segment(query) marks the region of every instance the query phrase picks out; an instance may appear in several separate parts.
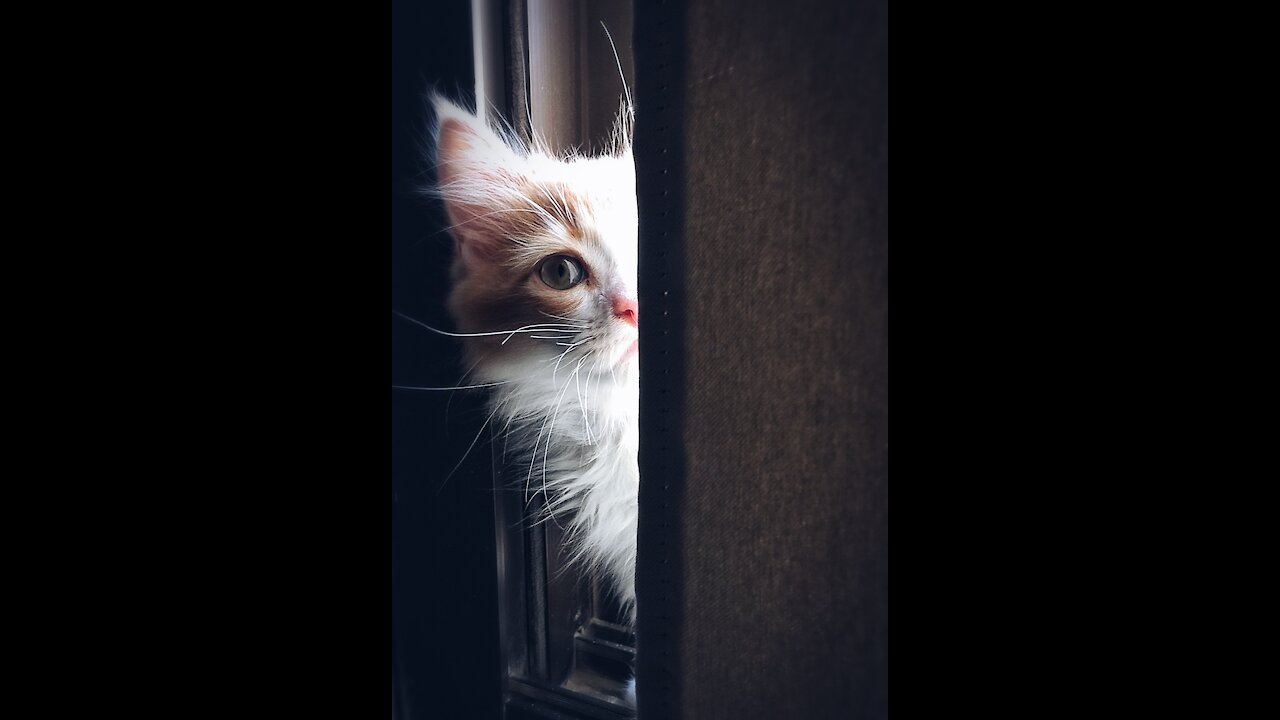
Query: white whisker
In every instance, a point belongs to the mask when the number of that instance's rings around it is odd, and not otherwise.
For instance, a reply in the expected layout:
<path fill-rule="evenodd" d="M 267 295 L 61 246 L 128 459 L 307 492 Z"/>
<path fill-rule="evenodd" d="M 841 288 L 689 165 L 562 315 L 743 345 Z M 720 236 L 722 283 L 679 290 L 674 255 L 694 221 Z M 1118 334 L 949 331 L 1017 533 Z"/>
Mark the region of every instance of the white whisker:
<path fill-rule="evenodd" d="M 575 348 L 595 338 L 593 336 L 574 343 L 568 344 L 565 351 L 560 354 L 556 359 L 552 374 L 553 380 L 564 357 Z M 567 344 L 557 342 L 556 345 L 565 346 Z"/>
<path fill-rule="evenodd" d="M 489 415 L 484 422 L 471 443 L 458 462 L 446 477 L 441 483 L 436 492 L 437 496 L 442 491 L 445 485 L 455 472 L 458 470 L 469 455 L 490 421 L 498 411 L 496 408 Z"/>
<path fill-rule="evenodd" d="M 562 320 L 567 322 L 580 324 L 584 329 L 588 325 L 580 320 L 579 320 L 549 313 L 543 311 L 539 311 L 540 314 L 555 319 Z"/>
<path fill-rule="evenodd" d="M 474 216 L 453 225 L 447 226 L 438 232 L 446 232 L 463 226 L 469 223 L 475 222 L 492 216 L 513 213 L 534 213 L 534 211 L 521 208 L 514 208 L 510 209 L 505 209 L 497 210 Z"/>
<path fill-rule="evenodd" d="M 469 385 L 441 387 L 407 386 L 401 385 L 391 385 L 393 389 L 421 391 L 446 391 L 472 389 L 491 387 L 508 384 L 512 381 L 497 381 L 497 382 Z"/>
<path fill-rule="evenodd" d="M 479 363 L 479 361 L 474 361 L 467 369 L 459 379 L 459 383 L 464 382 L 475 370 Z M 454 394 L 451 393 L 447 401 L 445 415 L 447 424 L 449 415 Z M 499 381 L 505 383 L 510 381 Z"/>
<path fill-rule="evenodd" d="M 580 369 L 587 356 L 584 356 L 578 363 L 571 376 L 565 383 L 565 387 L 561 392 L 556 404 L 549 417 L 550 425 L 547 435 L 548 441 L 544 450 L 544 460 L 542 476 L 544 502 L 551 503 L 547 493 L 547 483 L 546 478 L 550 449 L 550 442 L 554 429 L 555 421 L 558 416 L 560 406 L 566 393 L 568 388 L 569 380 L 575 380 Z"/>
<path fill-rule="evenodd" d="M 615 58 L 615 61 L 624 92 L 628 109 L 629 111 L 634 107 L 629 89 L 626 83 L 625 75 L 624 75 L 618 53 L 610 32 L 604 22 L 601 22 L 602 27 L 605 31 Z"/>
<path fill-rule="evenodd" d="M 551 324 L 540 324 L 528 325 L 511 332 L 509 336 L 503 340 L 501 344 L 504 345 L 519 332 L 543 332 L 560 331 L 561 329 Z M 533 328 L 531 331 L 529 328 Z"/>
<path fill-rule="evenodd" d="M 507 336 L 503 344 L 516 334 L 523 332 L 542 332 L 560 330 L 555 324 L 547 323 L 541 323 L 529 325 L 509 331 L 497 331 L 474 333 L 455 333 L 438 329 L 397 311 L 393 310 L 394 314 L 435 333 L 452 337 L 462 337 Z"/>

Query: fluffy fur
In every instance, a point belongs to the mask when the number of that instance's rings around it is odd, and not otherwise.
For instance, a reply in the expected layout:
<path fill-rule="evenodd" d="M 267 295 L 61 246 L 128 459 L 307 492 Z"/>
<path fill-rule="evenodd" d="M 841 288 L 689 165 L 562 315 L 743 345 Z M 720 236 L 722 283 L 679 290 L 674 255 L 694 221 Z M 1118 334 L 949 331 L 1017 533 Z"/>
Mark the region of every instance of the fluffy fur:
<path fill-rule="evenodd" d="M 530 148 L 441 97 L 435 97 L 438 193 L 445 203 L 456 247 L 449 307 L 465 340 L 471 383 L 491 384 L 490 421 L 501 430 L 509 460 L 514 452 L 527 496 L 542 495 L 548 516 L 569 530 L 571 557 L 605 578 L 634 619 L 638 466 L 638 307 L 636 303 L 637 216 L 634 167 L 629 140 L 630 113 L 624 109 L 615 131 L 612 152 L 598 157 L 555 157 L 537 143 Z M 559 256 L 571 257 L 586 270 L 585 281 L 558 291 L 541 278 L 542 263 Z"/>

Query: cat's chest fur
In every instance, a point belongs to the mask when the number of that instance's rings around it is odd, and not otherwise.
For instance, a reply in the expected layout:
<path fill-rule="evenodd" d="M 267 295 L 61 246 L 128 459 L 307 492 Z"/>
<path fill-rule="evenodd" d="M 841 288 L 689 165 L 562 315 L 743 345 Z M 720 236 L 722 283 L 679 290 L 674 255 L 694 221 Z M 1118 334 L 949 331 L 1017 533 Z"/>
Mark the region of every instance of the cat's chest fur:
<path fill-rule="evenodd" d="M 540 496 L 543 505 L 569 532 L 568 556 L 611 580 L 620 600 L 629 611 L 634 608 L 638 472 L 638 367 L 634 361 L 612 371 L 594 371 L 589 361 L 555 364 L 553 357 L 528 361 L 493 363 L 479 373 L 485 382 L 501 382 L 489 403 L 495 424 L 503 433 L 508 477 L 515 478 L 526 497 Z"/>

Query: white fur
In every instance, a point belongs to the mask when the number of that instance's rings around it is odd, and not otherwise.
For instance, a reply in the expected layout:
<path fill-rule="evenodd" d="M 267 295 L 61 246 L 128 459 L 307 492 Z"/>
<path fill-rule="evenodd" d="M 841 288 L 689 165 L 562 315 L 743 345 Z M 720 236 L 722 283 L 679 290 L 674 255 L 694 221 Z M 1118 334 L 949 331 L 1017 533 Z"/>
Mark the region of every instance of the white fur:
<path fill-rule="evenodd" d="M 529 182 L 567 185 L 582 202 L 574 206 L 581 230 L 594 241 L 577 245 L 593 276 L 592 292 L 581 286 L 564 292 L 574 302 L 571 314 L 547 319 L 547 328 L 471 328 L 523 332 L 527 341 L 496 346 L 500 339 L 490 335 L 470 340 L 487 348 L 473 370 L 475 384 L 499 383 L 492 393 L 490 422 L 500 429 L 508 465 L 518 468 L 526 498 L 541 495 L 549 514 L 541 519 L 561 523 L 569 532 L 571 557 L 605 577 L 634 620 L 638 474 L 638 359 L 629 350 L 638 335 L 636 329 L 614 315 L 610 297 L 619 294 L 635 298 L 637 262 L 637 226 L 634 167 L 628 142 L 629 112 L 622 113 L 612 156 L 555 158 L 536 144 L 530 149 L 439 97 L 434 101 L 440 121 L 459 120 L 470 129 L 464 152 L 442 164 L 439 194 L 461 222 L 453 229 L 462 250 L 457 262 L 457 277 L 465 277 L 468 264 L 482 261 L 466 255 L 468 242 L 507 242 L 512 251 L 511 265 L 525 266 L 564 239 L 566 228 L 523 196 Z"/>
<path fill-rule="evenodd" d="M 572 559 L 583 562 L 590 570 L 603 572 L 627 609 L 634 608 L 638 475 L 638 364 L 632 359 L 611 368 L 580 353 L 566 355 L 557 368 L 554 350 L 486 363 L 474 372 L 479 382 L 504 382 L 491 397 L 494 424 L 504 430 L 505 454 L 515 456 L 526 499 L 541 493 L 546 506 L 570 533 Z"/>

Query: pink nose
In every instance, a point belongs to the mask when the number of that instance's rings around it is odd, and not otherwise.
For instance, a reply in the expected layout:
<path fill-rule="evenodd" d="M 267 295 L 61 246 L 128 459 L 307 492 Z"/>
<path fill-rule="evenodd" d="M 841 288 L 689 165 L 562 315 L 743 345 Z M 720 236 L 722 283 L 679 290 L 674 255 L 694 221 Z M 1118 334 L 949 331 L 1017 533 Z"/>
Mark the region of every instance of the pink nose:
<path fill-rule="evenodd" d="M 624 296 L 616 296 L 613 300 L 613 310 L 615 315 L 624 321 L 638 328 L 638 308 L 636 299 Z"/>

